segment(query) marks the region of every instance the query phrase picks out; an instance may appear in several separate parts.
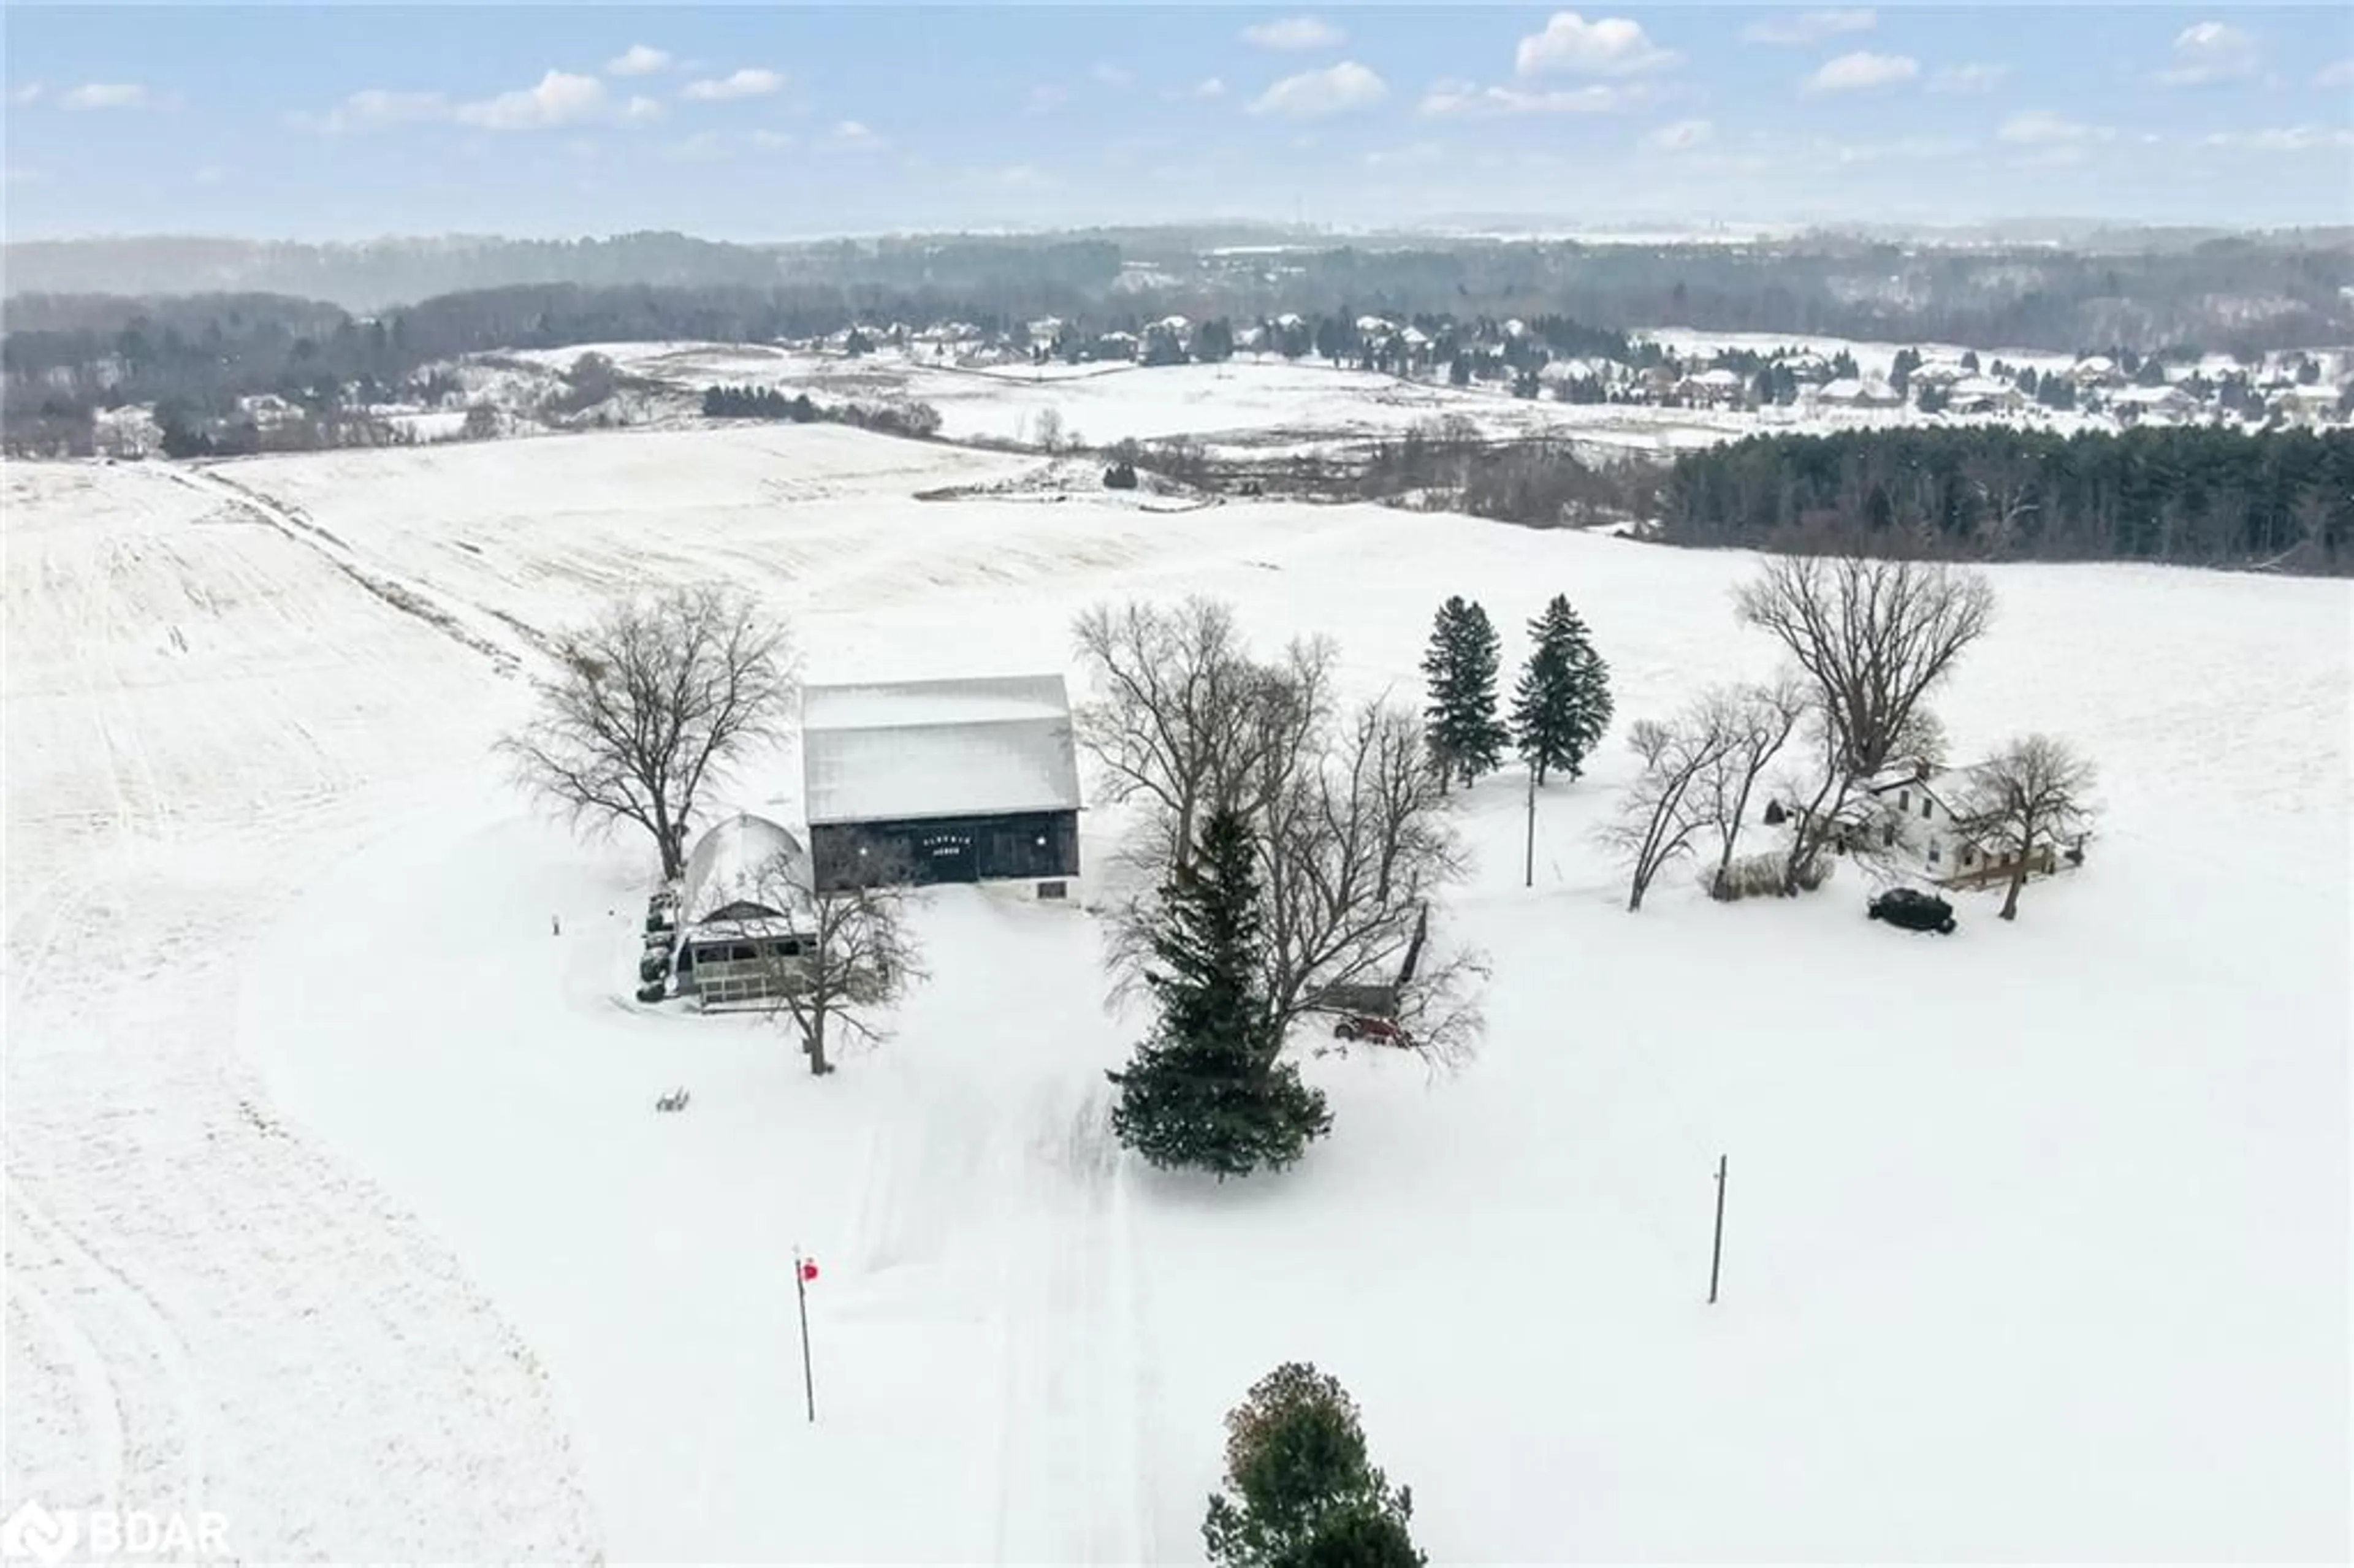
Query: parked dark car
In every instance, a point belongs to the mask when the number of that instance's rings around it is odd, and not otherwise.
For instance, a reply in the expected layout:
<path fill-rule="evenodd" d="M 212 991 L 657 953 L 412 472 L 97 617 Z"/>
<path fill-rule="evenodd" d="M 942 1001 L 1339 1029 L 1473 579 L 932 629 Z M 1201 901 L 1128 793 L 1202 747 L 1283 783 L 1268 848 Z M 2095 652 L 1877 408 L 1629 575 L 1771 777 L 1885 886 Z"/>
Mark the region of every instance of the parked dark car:
<path fill-rule="evenodd" d="M 1909 930 L 1952 934 L 1957 927 L 1951 906 L 1944 898 L 1912 888 L 1899 886 L 1886 890 L 1872 899 L 1868 906 L 1868 916 Z"/>

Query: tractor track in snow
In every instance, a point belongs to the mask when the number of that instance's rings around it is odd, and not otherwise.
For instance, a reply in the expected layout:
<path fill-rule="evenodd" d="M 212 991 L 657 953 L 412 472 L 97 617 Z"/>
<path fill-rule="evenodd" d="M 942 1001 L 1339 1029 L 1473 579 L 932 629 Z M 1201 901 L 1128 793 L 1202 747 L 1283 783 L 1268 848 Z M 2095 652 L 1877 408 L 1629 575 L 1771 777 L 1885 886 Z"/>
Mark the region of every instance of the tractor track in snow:
<path fill-rule="evenodd" d="M 209 469 L 166 471 L 175 482 L 217 498 L 312 550 L 354 583 L 395 609 L 413 617 L 467 649 L 489 659 L 503 676 L 519 673 L 522 661 L 515 652 L 470 630 L 462 619 L 442 605 L 420 584 L 402 581 L 362 567 L 354 549 L 336 535 L 311 521 L 302 510 Z M 535 644 L 544 640 L 511 615 L 497 618 Z"/>
<path fill-rule="evenodd" d="M 1010 1128 L 1000 1147 L 1009 1232 L 1025 1239 L 1005 1257 L 1001 1290 L 1003 1372 L 1000 1504 L 995 1540 L 997 1562 L 1011 1563 L 1119 1563 L 1149 1561 L 1151 1532 L 1146 1504 L 1138 1281 L 1131 1250 L 1124 1164 L 1108 1128 L 1107 1096 L 1097 1089 L 1072 1103 L 1063 1096 L 1049 1101 L 1032 1128 Z"/>

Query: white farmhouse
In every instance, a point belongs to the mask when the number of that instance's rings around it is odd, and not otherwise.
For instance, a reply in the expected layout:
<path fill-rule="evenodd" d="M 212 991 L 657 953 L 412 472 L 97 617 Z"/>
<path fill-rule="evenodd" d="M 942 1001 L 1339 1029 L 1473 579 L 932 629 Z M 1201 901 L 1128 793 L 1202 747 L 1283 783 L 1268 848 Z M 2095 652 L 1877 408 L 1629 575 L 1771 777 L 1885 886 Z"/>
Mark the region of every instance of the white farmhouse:
<path fill-rule="evenodd" d="M 1924 765 L 1913 765 L 1886 771 L 1864 787 L 1881 810 L 1876 821 L 1868 831 L 1877 838 L 1876 850 L 1905 874 L 1945 885 L 1974 885 L 2009 876 L 2013 867 L 2009 853 L 2000 846 L 1982 843 L 1963 826 L 1957 809 L 1965 800 L 1970 779 L 1969 768 L 1933 770 Z M 2030 875 L 2051 874 L 2063 863 L 2062 853 L 2049 842 L 2038 845 L 2028 868 Z"/>

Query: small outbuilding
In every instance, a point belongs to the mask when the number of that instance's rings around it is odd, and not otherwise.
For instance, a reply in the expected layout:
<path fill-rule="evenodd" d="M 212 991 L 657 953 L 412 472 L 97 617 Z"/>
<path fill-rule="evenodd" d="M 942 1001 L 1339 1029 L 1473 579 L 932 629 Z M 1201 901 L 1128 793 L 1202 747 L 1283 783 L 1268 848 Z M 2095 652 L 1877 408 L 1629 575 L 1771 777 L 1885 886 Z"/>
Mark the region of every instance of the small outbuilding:
<path fill-rule="evenodd" d="M 1041 898 L 1066 898 L 1080 870 L 1076 821 L 1082 806 L 1069 698 L 1061 674 L 935 679 L 898 683 L 809 686 L 803 692 L 802 741 L 806 815 L 818 887 L 828 891 L 856 884 L 877 854 L 916 884 L 989 882 L 1024 885 Z"/>
<path fill-rule="evenodd" d="M 682 880 L 674 967 L 679 995 L 695 997 L 705 1009 L 756 1003 L 774 996 L 790 979 L 811 938 L 798 928 L 789 907 L 791 889 L 809 887 L 810 860 L 801 842 L 783 826 L 748 813 L 720 821 L 704 834 L 693 850 Z"/>

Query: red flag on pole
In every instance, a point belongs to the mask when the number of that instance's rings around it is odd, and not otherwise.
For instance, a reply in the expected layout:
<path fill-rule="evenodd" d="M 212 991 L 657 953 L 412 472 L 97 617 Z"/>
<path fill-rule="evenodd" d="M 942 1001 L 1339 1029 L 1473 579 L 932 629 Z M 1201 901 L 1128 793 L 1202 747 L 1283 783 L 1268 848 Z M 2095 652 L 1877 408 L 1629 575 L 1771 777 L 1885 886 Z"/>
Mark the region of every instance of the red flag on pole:
<path fill-rule="evenodd" d="M 802 1259 L 800 1263 L 801 1278 L 804 1281 L 814 1281 L 819 1276 L 819 1267 L 813 1260 Z"/>

